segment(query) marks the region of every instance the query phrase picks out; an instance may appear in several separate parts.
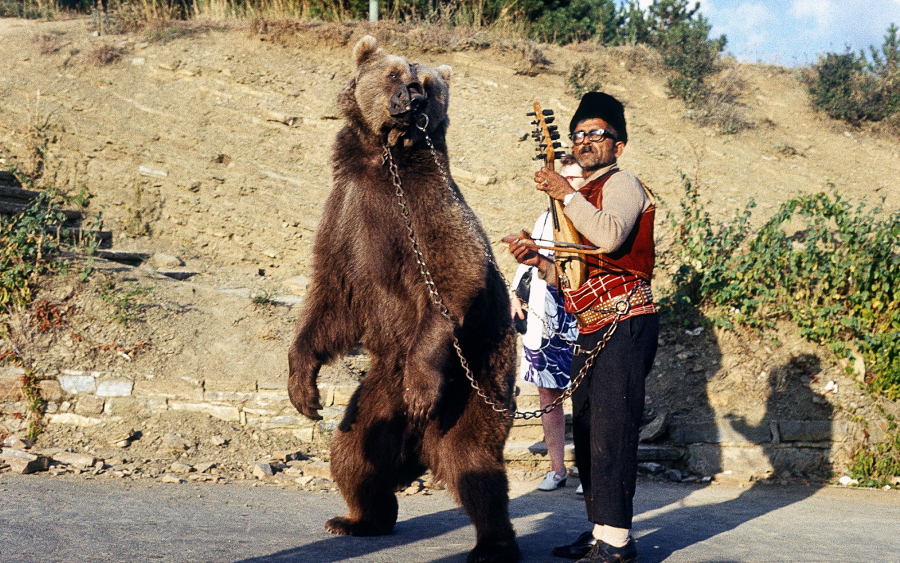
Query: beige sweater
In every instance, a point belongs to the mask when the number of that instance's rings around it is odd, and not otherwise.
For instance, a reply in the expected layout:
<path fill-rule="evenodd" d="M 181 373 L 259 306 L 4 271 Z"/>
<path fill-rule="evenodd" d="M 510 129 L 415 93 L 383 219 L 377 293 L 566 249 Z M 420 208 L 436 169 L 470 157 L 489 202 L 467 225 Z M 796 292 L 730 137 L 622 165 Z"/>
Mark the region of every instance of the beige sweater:
<path fill-rule="evenodd" d="M 565 215 L 571 220 L 576 230 L 606 253 L 614 252 L 625 242 L 643 212 L 652 205 L 652 201 L 635 175 L 629 172 L 618 170 L 617 164 L 613 164 L 597 171 L 586 179 L 588 183 L 612 170 L 616 171 L 607 181 L 603 188 L 602 199 L 602 210 L 598 209 L 579 193 L 574 196 L 564 210 Z"/>

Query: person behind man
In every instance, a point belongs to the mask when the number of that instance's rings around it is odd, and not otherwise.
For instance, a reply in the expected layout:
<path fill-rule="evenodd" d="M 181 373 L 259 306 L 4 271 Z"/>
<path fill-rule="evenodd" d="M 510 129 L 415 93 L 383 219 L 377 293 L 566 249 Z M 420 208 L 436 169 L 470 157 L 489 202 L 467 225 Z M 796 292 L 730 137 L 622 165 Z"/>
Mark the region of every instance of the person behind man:
<path fill-rule="evenodd" d="M 606 93 L 590 92 L 583 97 L 570 124 L 573 155 L 584 170 L 586 184 L 577 191 L 561 176 L 545 167 L 534 174 L 538 189 L 563 202 L 564 212 L 587 244 L 601 248 L 603 256 L 588 256 L 588 280 L 579 288 L 564 288 L 566 309 L 575 313 L 580 329 L 572 365 L 573 379 L 588 365 L 584 379 L 573 394 L 573 432 L 576 462 L 584 489 L 588 520 L 595 525 L 572 543 L 554 548 L 552 554 L 592 563 L 627 563 L 637 560 L 637 548 L 631 533 L 637 466 L 637 446 L 644 405 L 645 381 L 656 354 L 659 323 L 650 288 L 655 256 L 653 237 L 654 200 L 635 175 L 618 169 L 617 161 L 628 141 L 624 108 L 620 102 Z M 510 243 L 510 251 L 519 263 L 537 267 L 548 284 L 557 285 L 557 271 L 552 261 L 537 252 L 529 236 Z M 586 362 L 593 355 L 593 365 Z"/>
<path fill-rule="evenodd" d="M 518 268 L 511 287 L 516 288 L 523 276 L 531 276 L 530 292 L 527 299 L 529 315 L 525 316 L 521 301 L 515 294 L 511 296 L 511 315 L 526 320 L 526 330 L 523 336 L 522 379 L 537 386 L 541 410 L 545 408 L 561 396 L 569 385 L 571 364 L 573 354 L 571 343 L 578 336 L 574 316 L 565 311 L 562 294 L 539 278 L 536 268 L 521 264 Z M 538 490 L 551 491 L 566 485 L 568 474 L 564 462 L 565 432 L 565 416 L 562 408 L 557 408 L 541 416 L 544 438 L 551 464 L 550 470 L 538 486 Z M 575 187 L 583 184 L 583 171 L 569 154 L 560 159 L 559 173 Z M 545 240 L 553 240 L 553 225 L 549 209 L 539 216 L 533 231 L 534 235 Z M 542 254 L 552 257 L 552 250 L 541 250 Z"/>

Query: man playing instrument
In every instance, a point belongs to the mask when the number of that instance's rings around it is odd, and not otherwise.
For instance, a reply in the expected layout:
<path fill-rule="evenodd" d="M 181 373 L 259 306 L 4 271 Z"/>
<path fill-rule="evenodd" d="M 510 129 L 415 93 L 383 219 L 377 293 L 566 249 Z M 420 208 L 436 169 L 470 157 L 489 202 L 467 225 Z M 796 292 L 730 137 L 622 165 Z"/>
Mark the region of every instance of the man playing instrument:
<path fill-rule="evenodd" d="M 617 160 L 628 142 L 623 104 L 608 94 L 592 91 L 583 97 L 570 124 L 573 155 L 583 169 L 586 183 L 576 191 L 563 176 L 544 167 L 535 174 L 537 189 L 564 203 L 564 213 L 587 244 L 602 249 L 603 255 L 587 255 L 587 281 L 578 288 L 566 287 L 567 279 L 558 276 L 554 262 L 538 251 L 533 239 L 523 231 L 523 237 L 510 243 L 510 251 L 519 263 L 537 267 L 542 278 L 564 290 L 566 310 L 576 314 L 579 330 L 571 371 L 574 386 L 583 371 L 583 378 L 573 394 L 573 432 L 576 462 L 584 489 L 588 520 L 595 525 L 572 543 L 554 548 L 553 554 L 587 563 L 636 562 L 637 550 L 631 531 L 637 467 L 637 446 L 644 405 L 645 383 L 656 353 L 659 323 L 650 288 L 654 262 L 653 224 L 655 207 L 652 195 L 633 174 L 618 169 Z"/>

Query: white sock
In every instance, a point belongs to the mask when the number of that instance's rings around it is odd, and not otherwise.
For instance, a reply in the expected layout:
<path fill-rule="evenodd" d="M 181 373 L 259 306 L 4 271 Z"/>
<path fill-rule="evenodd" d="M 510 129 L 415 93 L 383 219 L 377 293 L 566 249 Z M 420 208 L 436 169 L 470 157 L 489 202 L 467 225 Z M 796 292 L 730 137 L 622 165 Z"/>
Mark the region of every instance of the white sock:
<path fill-rule="evenodd" d="M 610 526 L 595 524 L 592 534 L 597 539 L 605 543 L 614 547 L 623 547 L 628 543 L 630 536 L 630 529 L 612 527 Z"/>

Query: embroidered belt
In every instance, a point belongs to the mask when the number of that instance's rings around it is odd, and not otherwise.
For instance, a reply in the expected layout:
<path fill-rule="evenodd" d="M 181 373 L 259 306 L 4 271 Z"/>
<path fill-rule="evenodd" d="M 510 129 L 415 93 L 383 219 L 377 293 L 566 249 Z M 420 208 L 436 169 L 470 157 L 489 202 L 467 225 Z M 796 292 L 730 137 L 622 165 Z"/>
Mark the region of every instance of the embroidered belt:
<path fill-rule="evenodd" d="M 653 298 L 650 286 L 642 281 L 633 288 L 629 294 L 604 299 L 600 298 L 582 311 L 574 313 L 577 324 L 581 328 L 610 319 L 615 316 L 622 318 L 628 315 L 632 308 L 653 303 Z"/>

